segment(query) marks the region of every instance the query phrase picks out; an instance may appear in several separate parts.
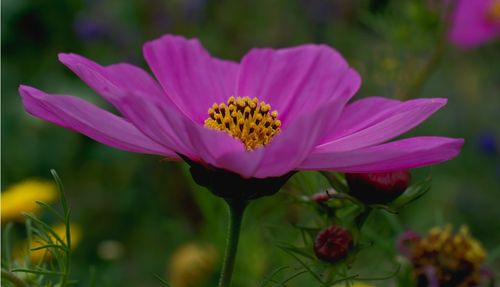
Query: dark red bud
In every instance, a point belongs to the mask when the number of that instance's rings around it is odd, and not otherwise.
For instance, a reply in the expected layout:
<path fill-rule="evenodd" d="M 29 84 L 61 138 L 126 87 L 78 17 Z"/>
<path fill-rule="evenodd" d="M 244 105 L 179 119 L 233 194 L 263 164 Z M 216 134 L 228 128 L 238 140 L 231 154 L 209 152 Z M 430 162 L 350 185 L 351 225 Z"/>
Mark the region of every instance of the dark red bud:
<path fill-rule="evenodd" d="M 349 186 L 350 194 L 366 204 L 382 204 L 391 202 L 404 192 L 409 185 L 411 180 L 411 173 L 407 170 L 401 170 L 397 171 L 380 173 L 349 173 L 345 175 Z"/>
<path fill-rule="evenodd" d="M 334 263 L 346 257 L 348 253 L 352 246 L 353 240 L 351 235 L 349 231 L 338 226 L 334 225 L 319 232 L 316 237 L 314 244 L 314 251 L 316 255 L 319 259 L 327 262 Z"/>

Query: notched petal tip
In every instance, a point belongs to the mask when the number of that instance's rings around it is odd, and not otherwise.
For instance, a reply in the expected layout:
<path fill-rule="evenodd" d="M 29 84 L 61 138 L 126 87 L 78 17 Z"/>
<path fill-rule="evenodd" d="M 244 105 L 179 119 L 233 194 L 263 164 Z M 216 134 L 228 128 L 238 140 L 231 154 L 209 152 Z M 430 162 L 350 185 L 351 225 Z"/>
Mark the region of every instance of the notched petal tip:
<path fill-rule="evenodd" d="M 79 71 L 79 66 L 82 66 L 91 67 L 95 69 L 100 68 L 101 66 L 95 62 L 80 55 L 75 53 L 59 53 L 58 56 L 58 60 L 63 64 L 73 71 L 78 74 L 77 71 Z"/>
<path fill-rule="evenodd" d="M 423 167 L 451 160 L 459 154 L 464 141 L 462 138 L 453 138 L 434 136 L 423 136 L 404 139 L 379 145 L 343 152 L 313 152 L 300 166 L 301 169 L 328 169 L 352 173 L 385 172 L 401 169 L 407 169 Z"/>
<path fill-rule="evenodd" d="M 20 96 L 23 96 L 23 93 L 27 92 L 30 88 L 33 88 L 29 86 L 24 84 L 20 84 L 18 88 L 18 92 L 22 95 Z"/>
<path fill-rule="evenodd" d="M 37 90 L 32 87 L 25 85 L 21 84 L 20 86 L 19 84 L 18 90 L 19 94 L 21 97 L 24 109 L 29 113 L 31 113 L 29 108 L 29 104 L 28 101 L 33 97 L 31 92 L 33 91 L 31 90 Z"/>
<path fill-rule="evenodd" d="M 26 85 L 22 84 L 18 86 L 18 91 L 23 101 L 24 104 L 26 100 L 33 99 L 37 99 L 39 100 L 43 98 L 44 96 L 44 92 L 33 87 Z"/>
<path fill-rule="evenodd" d="M 358 71 L 353 68 L 354 67 L 348 66 L 348 68 L 346 72 L 345 73 L 345 81 L 349 83 L 350 83 L 349 88 L 352 90 L 348 90 L 346 93 L 350 95 L 348 98 L 350 100 L 352 96 L 356 94 L 359 90 L 362 84 L 362 78 Z"/>
<path fill-rule="evenodd" d="M 57 54 L 58 58 L 58 59 L 61 63 L 66 64 L 70 61 L 74 59 L 77 59 L 82 56 L 80 56 L 76 54 L 72 53 L 66 53 L 62 52 Z"/>
<path fill-rule="evenodd" d="M 449 101 L 445 98 L 430 98 L 428 99 L 417 99 L 414 101 L 419 100 L 423 101 L 420 103 L 421 105 L 434 106 L 435 108 L 434 110 L 436 111 L 440 109 L 445 106 L 448 102 Z M 413 101 L 411 100 L 410 100 L 406 102 Z"/>
<path fill-rule="evenodd" d="M 25 110 L 32 115 L 38 118 L 83 134 L 93 139 L 106 145 L 126 151 L 161 155 L 169 157 L 176 157 L 172 150 L 152 140 L 143 134 L 132 124 L 129 121 L 104 110 L 84 100 L 75 97 L 62 95 L 48 94 L 42 91 L 32 87 L 21 85 L 19 88 L 19 92 L 22 98 Z"/>
<path fill-rule="evenodd" d="M 440 104 L 443 106 L 447 104 L 448 103 L 448 99 L 446 98 L 431 98 L 432 101 Z"/>
<path fill-rule="evenodd" d="M 450 138 L 450 146 L 457 151 L 456 152 L 455 154 L 450 154 L 450 159 L 451 159 L 457 156 L 460 152 L 462 148 L 465 143 L 465 139 L 461 138 Z"/>

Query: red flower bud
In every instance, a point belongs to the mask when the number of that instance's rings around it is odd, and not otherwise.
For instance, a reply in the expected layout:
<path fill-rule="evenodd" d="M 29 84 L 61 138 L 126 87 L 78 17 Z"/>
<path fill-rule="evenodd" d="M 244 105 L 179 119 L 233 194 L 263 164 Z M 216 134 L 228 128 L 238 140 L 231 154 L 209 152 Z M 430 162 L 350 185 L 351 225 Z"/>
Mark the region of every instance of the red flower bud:
<path fill-rule="evenodd" d="M 325 202 L 329 200 L 331 195 L 333 195 L 337 193 L 334 189 L 326 189 L 328 190 L 316 193 L 313 195 L 311 197 L 312 200 L 319 204 Z"/>
<path fill-rule="evenodd" d="M 349 231 L 338 226 L 333 225 L 323 230 L 318 233 L 315 239 L 314 246 L 314 251 L 316 255 L 319 259 L 327 262 L 334 263 L 347 256 L 349 251 L 352 246 L 353 240 L 351 235 Z"/>
<path fill-rule="evenodd" d="M 329 195 L 324 192 L 320 192 L 315 194 L 310 198 L 313 200 L 313 201 L 319 204 L 325 202 L 329 200 Z"/>
<path fill-rule="evenodd" d="M 411 173 L 407 170 L 400 170 L 398 171 L 379 173 L 360 173 L 346 174 L 346 178 L 350 189 L 350 194 L 366 204 L 381 204 L 391 202 L 404 192 L 409 185 L 411 180 Z"/>

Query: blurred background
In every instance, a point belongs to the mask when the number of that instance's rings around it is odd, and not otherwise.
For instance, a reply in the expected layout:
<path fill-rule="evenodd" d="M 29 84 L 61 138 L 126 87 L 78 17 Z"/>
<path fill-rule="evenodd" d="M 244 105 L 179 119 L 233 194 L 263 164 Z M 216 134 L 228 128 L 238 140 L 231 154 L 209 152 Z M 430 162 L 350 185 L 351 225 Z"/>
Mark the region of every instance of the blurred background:
<path fill-rule="evenodd" d="M 1 87 L 2 189 L 31 178 L 51 180 L 50 168 L 57 170 L 65 185 L 68 201 L 73 210 L 72 222 L 80 227 L 81 238 L 73 253 L 72 278 L 79 280 L 78 286 L 88 286 L 92 273 L 101 286 L 162 286 L 153 274 L 171 279 L 172 267 L 198 251 L 206 255 L 206 277 L 195 286 L 215 286 L 222 256 L 225 236 L 226 212 L 221 201 L 193 183 L 185 164 L 165 161 L 161 158 L 119 151 L 97 143 L 83 136 L 34 118 L 24 112 L 17 89 L 22 82 L 52 93 L 76 95 L 109 108 L 100 98 L 56 59 L 59 52 L 79 53 L 103 65 L 121 62 L 129 62 L 146 68 L 141 49 L 144 42 L 168 33 L 198 38 L 214 56 L 238 60 L 252 47 L 284 47 L 305 43 L 325 43 L 338 49 L 361 74 L 364 84 L 355 99 L 376 95 L 402 99 L 409 95 L 406 91 L 432 56 L 445 27 L 439 1 L 407 0 L 241 0 L 137 0 L 123 1 L 101 0 L 3 0 L 2 5 L 2 83 Z M 440 135 L 465 138 L 466 143 L 459 157 L 450 162 L 414 171 L 415 179 L 433 175 L 433 189 L 397 216 L 377 211 L 367 220 L 367 238 L 374 234 L 380 237 L 374 246 L 361 253 L 353 269 L 366 277 L 387 275 L 394 271 L 394 240 L 400 231 L 408 229 L 424 232 L 434 226 L 452 222 L 456 227 L 466 223 L 487 250 L 498 253 L 500 238 L 499 207 L 500 189 L 500 40 L 475 49 L 463 50 L 447 44 L 442 58 L 415 97 L 445 97 L 450 100 L 446 107 L 408 135 Z M 234 286 L 255 286 L 275 268 L 297 264 L 294 259 L 275 246 L 274 242 L 299 240 L 293 224 L 306 221 L 311 211 L 294 203 L 294 196 L 319 192 L 322 185 L 300 184 L 300 178 L 294 178 L 278 195 L 261 199 L 250 207 L 246 216 L 236 267 Z M 312 286 L 312 279 L 305 274 L 290 282 L 288 286 Z M 20 241 L 23 236 L 23 223 L 15 223 L 14 229 Z M 390 281 L 378 281 L 375 286 L 390 286 Z M 500 268 L 499 262 L 492 261 L 489 266 Z M 41 214 L 49 223 L 52 217 Z"/>

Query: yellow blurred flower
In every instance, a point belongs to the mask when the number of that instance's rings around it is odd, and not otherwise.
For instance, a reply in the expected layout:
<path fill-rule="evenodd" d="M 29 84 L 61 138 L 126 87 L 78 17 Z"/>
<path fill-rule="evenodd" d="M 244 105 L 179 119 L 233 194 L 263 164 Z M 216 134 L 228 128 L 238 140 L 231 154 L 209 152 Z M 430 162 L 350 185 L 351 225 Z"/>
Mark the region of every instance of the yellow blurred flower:
<path fill-rule="evenodd" d="M 214 246 L 210 245 L 204 245 L 193 243 L 188 243 L 179 247 L 170 258 L 167 273 L 168 273 L 169 283 L 174 287 L 183 287 L 200 286 L 210 275 L 214 270 L 215 265 L 217 262 L 217 252 Z"/>
<path fill-rule="evenodd" d="M 466 225 L 461 227 L 458 232 L 454 233 L 450 224 L 443 227 L 436 227 L 430 230 L 427 236 L 423 238 L 412 246 L 410 255 L 410 259 L 414 267 L 415 271 L 417 277 L 425 277 L 427 269 L 432 268 L 434 275 L 441 286 L 450 286 L 451 283 L 454 286 L 461 287 L 476 286 L 480 284 L 481 278 L 481 266 L 486 257 L 486 253 L 480 242 L 473 238 L 470 234 Z"/>
<path fill-rule="evenodd" d="M 30 256 L 31 262 L 36 264 L 44 260 L 51 260 L 53 255 L 52 252 L 54 248 L 34 250 L 30 250 Z M 74 224 L 70 224 L 71 248 L 73 251 L 79 243 L 81 239 L 81 229 L 79 225 Z M 51 244 L 56 244 L 60 245 L 60 243 L 54 236 L 49 234 L 51 242 L 47 242 L 38 236 L 34 236 L 32 239 L 30 249 L 38 248 L 44 245 Z M 20 260 L 26 256 L 27 248 L 27 242 L 24 242 L 16 246 L 14 256 L 18 260 Z M 59 224 L 51 228 L 57 236 L 66 243 L 66 226 L 63 224 Z"/>
<path fill-rule="evenodd" d="M 1 222 L 15 221 L 19 221 L 23 220 L 22 212 L 37 213 L 41 208 L 35 201 L 41 201 L 47 203 L 49 203 L 57 199 L 58 194 L 56 186 L 53 182 L 33 179 L 29 179 L 13 185 L 11 186 L 1 193 Z"/>

